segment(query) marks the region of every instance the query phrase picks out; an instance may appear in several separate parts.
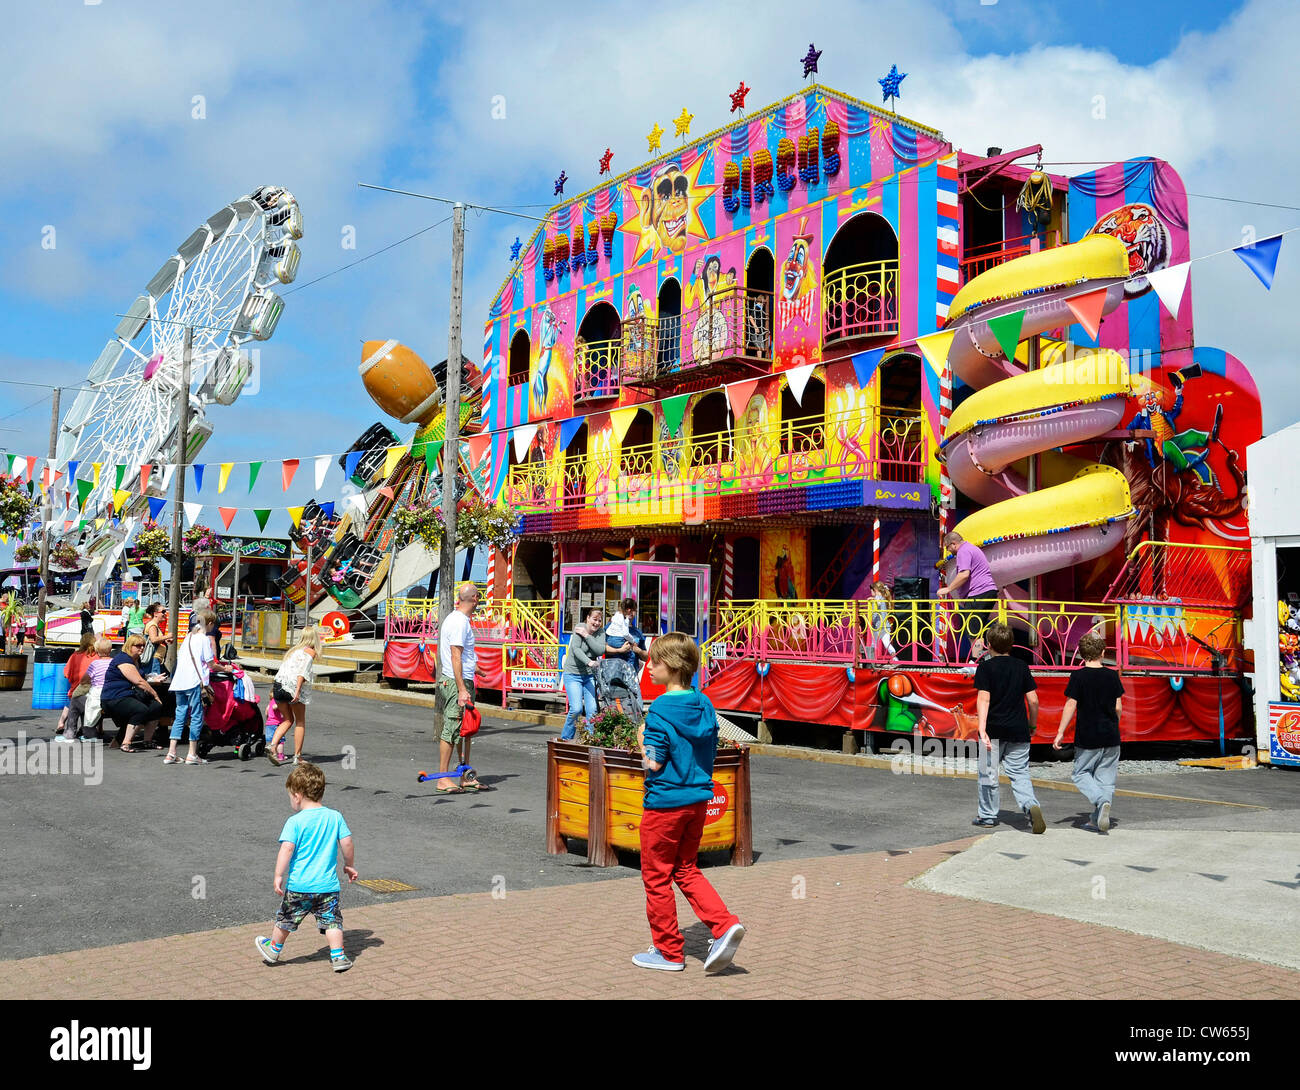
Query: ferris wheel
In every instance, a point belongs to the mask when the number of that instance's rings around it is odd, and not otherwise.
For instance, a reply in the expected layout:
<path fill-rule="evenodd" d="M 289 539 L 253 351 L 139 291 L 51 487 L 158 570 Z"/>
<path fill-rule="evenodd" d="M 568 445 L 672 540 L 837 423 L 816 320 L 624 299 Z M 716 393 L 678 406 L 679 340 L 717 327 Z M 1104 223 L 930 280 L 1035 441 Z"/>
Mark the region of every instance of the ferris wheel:
<path fill-rule="evenodd" d="M 293 282 L 299 262 L 302 216 L 295 198 L 282 187 L 263 186 L 217 211 L 197 228 L 164 263 L 127 310 L 91 368 L 85 383 L 61 422 L 56 449 L 57 464 L 77 463 L 76 478 L 93 481 L 93 463 L 100 463 L 99 478 L 82 507 L 86 519 L 112 513 L 114 491 L 119 487 L 133 494 L 119 514 L 128 518 L 143 512 L 146 497 L 140 491 L 141 466 L 152 466 L 145 495 L 163 496 L 164 466 L 190 462 L 214 432 L 205 410 L 209 404 L 232 405 L 254 374 L 255 359 L 248 346 L 272 337 L 284 305 L 272 287 Z M 178 395 L 183 377 L 183 341 L 186 326 L 192 328 L 190 407 L 186 451 L 180 452 Z M 83 537 L 83 552 L 89 556 L 104 552 L 87 546 L 94 532 Z M 127 466 L 120 487 L 113 467 Z M 78 487 L 70 474 L 68 486 L 75 499 Z"/>

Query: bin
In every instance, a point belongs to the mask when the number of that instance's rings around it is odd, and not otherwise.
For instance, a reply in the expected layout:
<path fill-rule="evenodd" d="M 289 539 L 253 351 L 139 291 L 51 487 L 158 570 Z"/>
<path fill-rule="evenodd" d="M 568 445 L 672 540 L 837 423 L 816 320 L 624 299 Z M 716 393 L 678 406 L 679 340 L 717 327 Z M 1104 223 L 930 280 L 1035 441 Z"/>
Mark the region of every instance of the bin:
<path fill-rule="evenodd" d="M 32 709 L 61 709 L 67 704 L 68 684 L 64 674 L 64 669 L 74 650 L 70 648 L 45 646 L 34 649 Z"/>

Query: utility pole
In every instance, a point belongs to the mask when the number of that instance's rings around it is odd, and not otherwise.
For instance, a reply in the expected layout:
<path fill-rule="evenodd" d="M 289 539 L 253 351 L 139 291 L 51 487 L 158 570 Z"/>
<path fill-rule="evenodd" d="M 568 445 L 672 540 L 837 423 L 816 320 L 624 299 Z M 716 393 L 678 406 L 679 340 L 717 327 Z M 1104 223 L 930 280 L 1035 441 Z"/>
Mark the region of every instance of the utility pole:
<path fill-rule="evenodd" d="M 44 492 L 42 511 L 42 539 L 40 563 L 40 585 L 37 610 L 37 646 L 42 647 L 46 646 L 46 612 L 49 572 L 50 522 L 52 518 L 52 493 L 55 486 L 53 471 L 56 455 L 61 389 L 56 387 L 53 393 L 52 412 L 46 473 L 49 479 Z"/>
<path fill-rule="evenodd" d="M 183 336 L 182 373 L 179 389 L 178 435 L 175 495 L 173 506 L 173 515 L 168 632 L 172 636 L 165 661 L 169 672 L 174 672 L 178 648 L 177 641 L 180 605 L 180 588 L 183 559 L 181 530 L 185 491 L 185 476 L 187 464 L 189 409 L 193 336 L 193 328 L 186 325 Z M 216 603 L 216 594 L 214 586 L 210 592 L 214 608 Z"/>
<path fill-rule="evenodd" d="M 439 619 L 447 617 L 454 606 L 455 560 L 457 544 L 456 535 L 456 504 L 455 489 L 459 460 L 459 420 L 461 373 L 463 355 L 461 342 L 464 232 L 464 205 L 458 201 L 453 208 L 451 292 L 450 297 L 447 366 L 444 398 L 445 420 L 445 436 L 443 448 L 443 540 L 440 552 L 439 585 Z"/>

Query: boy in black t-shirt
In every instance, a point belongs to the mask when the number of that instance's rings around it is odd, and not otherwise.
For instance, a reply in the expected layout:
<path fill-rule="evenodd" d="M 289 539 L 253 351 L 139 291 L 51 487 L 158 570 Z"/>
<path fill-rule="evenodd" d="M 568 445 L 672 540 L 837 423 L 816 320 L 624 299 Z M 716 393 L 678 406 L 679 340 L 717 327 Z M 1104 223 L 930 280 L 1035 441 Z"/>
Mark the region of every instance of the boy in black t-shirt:
<path fill-rule="evenodd" d="M 1075 730 L 1075 758 L 1071 779 L 1093 806 L 1091 821 L 1084 827 L 1107 833 L 1112 823 L 1110 814 L 1120 753 L 1119 717 L 1122 705 L 1123 685 L 1117 672 L 1102 665 L 1101 659 L 1106 647 L 1104 639 L 1098 635 L 1090 633 L 1080 639 L 1078 647 L 1086 665 L 1073 673 L 1065 689 L 1067 699 L 1053 746 L 1059 750 L 1066 730 L 1077 709 L 1078 719 Z"/>
<path fill-rule="evenodd" d="M 978 758 L 978 816 L 971 824 L 984 827 L 997 827 L 1000 797 L 999 765 L 1005 768 L 1017 803 L 1030 818 L 1033 834 L 1044 833 L 1046 826 L 1028 771 L 1030 743 L 1036 723 L 1039 705 L 1035 682 L 1024 662 L 1008 655 L 1014 643 L 1011 629 L 1003 623 L 993 623 L 984 635 L 993 653 L 980 661 L 974 674 L 974 686 L 978 692 L 979 741 Z"/>

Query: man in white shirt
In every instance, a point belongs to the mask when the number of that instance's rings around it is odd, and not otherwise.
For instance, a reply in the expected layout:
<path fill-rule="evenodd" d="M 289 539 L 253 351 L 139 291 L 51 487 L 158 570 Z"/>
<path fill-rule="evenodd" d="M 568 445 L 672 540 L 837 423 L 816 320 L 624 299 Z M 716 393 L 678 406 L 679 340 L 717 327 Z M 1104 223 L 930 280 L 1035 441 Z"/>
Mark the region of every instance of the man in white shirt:
<path fill-rule="evenodd" d="M 435 786 L 439 793 L 463 793 L 467 790 L 480 790 L 484 788 L 474 777 L 462 783 L 446 775 L 450 771 L 453 752 L 460 743 L 460 764 L 468 764 L 471 740 L 460 736 L 464 709 L 473 706 L 476 693 L 474 683 L 477 661 L 474 635 L 470 618 L 476 607 L 480 596 L 477 588 L 468 583 L 459 587 L 455 609 L 440 624 L 439 643 L 440 677 L 439 685 L 443 699 L 443 722 L 440 740 L 440 777 Z"/>

